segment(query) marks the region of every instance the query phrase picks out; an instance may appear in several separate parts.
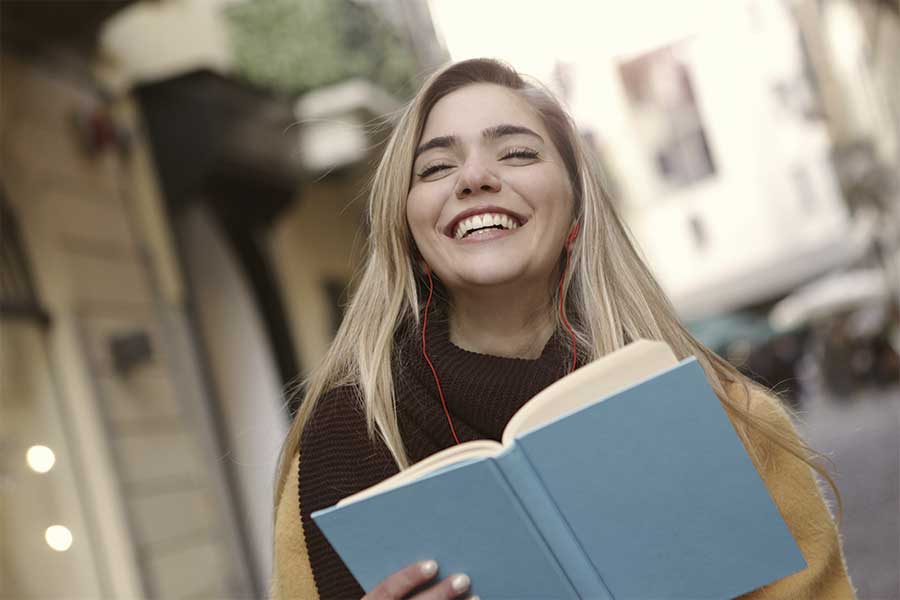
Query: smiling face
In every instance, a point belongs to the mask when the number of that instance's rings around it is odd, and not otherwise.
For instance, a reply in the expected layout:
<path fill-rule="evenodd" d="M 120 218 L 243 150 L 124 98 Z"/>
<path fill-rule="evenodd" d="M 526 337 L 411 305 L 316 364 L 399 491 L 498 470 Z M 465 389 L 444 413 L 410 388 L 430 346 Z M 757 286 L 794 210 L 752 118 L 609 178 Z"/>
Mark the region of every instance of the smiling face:
<path fill-rule="evenodd" d="M 437 102 L 428 115 L 413 166 L 412 182 L 407 199 L 406 214 L 411 233 L 422 256 L 451 292 L 475 292 L 487 286 L 522 286 L 550 294 L 555 269 L 573 220 L 572 188 L 563 162 L 538 114 L 516 92 L 494 84 L 473 84 L 452 92 Z"/>

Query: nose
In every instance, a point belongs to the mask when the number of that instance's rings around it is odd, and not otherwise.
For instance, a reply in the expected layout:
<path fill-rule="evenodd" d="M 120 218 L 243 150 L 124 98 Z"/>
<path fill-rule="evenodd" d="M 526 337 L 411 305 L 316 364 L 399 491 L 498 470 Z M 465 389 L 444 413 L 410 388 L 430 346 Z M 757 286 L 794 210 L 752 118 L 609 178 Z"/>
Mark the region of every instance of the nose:
<path fill-rule="evenodd" d="M 499 178 L 489 169 L 482 163 L 474 159 L 472 159 L 465 164 L 461 170 L 456 186 L 455 192 L 458 199 L 464 199 L 475 194 L 480 192 L 491 193 L 496 193 L 500 191 L 502 186 Z"/>

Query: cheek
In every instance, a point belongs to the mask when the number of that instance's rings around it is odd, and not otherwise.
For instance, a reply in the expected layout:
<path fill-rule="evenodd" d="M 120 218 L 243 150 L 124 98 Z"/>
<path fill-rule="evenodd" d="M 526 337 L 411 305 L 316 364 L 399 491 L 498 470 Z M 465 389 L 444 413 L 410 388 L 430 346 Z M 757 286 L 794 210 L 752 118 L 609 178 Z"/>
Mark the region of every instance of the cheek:
<path fill-rule="evenodd" d="M 406 212 L 408 222 L 413 231 L 421 234 L 434 229 L 440 218 L 442 205 L 433 195 L 426 194 L 414 189 L 407 197 L 407 207 Z"/>
<path fill-rule="evenodd" d="M 535 209 L 550 215 L 554 223 L 561 219 L 569 221 L 574 211 L 574 199 L 568 180 L 556 177 L 549 179 L 537 179 L 530 182 L 528 194 Z"/>
<path fill-rule="evenodd" d="M 433 228 L 436 217 L 433 210 L 428 204 L 426 199 L 414 193 L 410 193 L 407 198 L 406 216 L 408 225 L 414 239 L 419 247 L 425 241 L 427 232 Z"/>
<path fill-rule="evenodd" d="M 422 203 L 416 198 L 415 194 L 411 193 L 407 196 L 406 213 L 407 221 L 414 235 L 419 228 L 423 219 Z"/>

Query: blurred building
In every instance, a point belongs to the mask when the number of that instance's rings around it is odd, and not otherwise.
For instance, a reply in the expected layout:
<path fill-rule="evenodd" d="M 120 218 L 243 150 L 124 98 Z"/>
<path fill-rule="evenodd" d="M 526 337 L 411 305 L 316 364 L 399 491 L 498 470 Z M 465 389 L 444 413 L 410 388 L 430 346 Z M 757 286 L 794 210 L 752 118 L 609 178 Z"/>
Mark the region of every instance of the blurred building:
<path fill-rule="evenodd" d="M 899 35 L 897 2 L 744 0 L 729 2 L 656 3 L 651 0 L 612 10 L 599 6 L 583 13 L 593 17 L 572 25 L 572 38 L 558 39 L 560 61 L 548 76 L 555 90 L 563 97 L 606 168 L 610 186 L 647 259 L 681 314 L 688 319 L 773 303 L 803 283 L 854 264 L 869 251 L 881 220 L 870 211 L 857 211 L 861 196 L 871 196 L 875 170 L 896 172 L 900 94 L 895 60 Z M 566 15 L 552 19 L 553 24 L 566 23 Z M 532 13 L 529 25 L 539 28 Z M 515 52 L 531 57 L 524 47 Z"/>
<path fill-rule="evenodd" d="M 341 302 L 364 249 L 363 190 L 373 156 L 390 125 L 384 118 L 413 86 L 407 73 L 424 73 L 446 59 L 423 0 L 276 0 L 249 4 L 238 0 L 2 1 L 0 67 L 0 411 L 0 597 L 263 597 L 270 571 L 272 483 L 276 455 L 294 407 L 285 391 L 322 356 L 341 317 Z M 557 82 L 615 177 L 622 208 L 659 276 L 685 315 L 702 314 L 770 300 L 823 271 L 852 261 L 867 242 L 871 222 L 847 192 L 898 157 L 898 72 L 892 62 L 900 52 L 900 25 L 895 1 L 749 1 L 717 4 L 716 14 L 682 18 L 559 68 Z M 340 39 L 315 34 L 347 31 L 362 21 L 368 43 L 395 43 L 382 62 L 355 61 L 341 54 Z M 253 46 L 255 19 L 278 24 L 298 42 L 276 60 L 277 44 Z M 615 39 L 612 22 L 596 24 L 603 39 Z M 244 19 L 236 34 L 223 15 Z M 355 71 L 335 72 L 340 65 L 363 65 Z"/>
<path fill-rule="evenodd" d="M 866 224 L 853 222 L 832 165 L 832 142 L 816 90 L 811 86 L 809 57 L 788 3 L 753 1 L 705 4 L 706 11 L 685 10 L 645 35 L 628 38 L 612 35 L 605 56 L 587 56 L 568 65 L 574 82 L 569 99 L 577 120 L 597 141 L 617 182 L 621 207 L 652 268 L 684 317 L 691 318 L 772 301 L 808 279 L 851 260 L 859 251 Z M 616 24 L 629 31 L 627 21 Z"/>
<path fill-rule="evenodd" d="M 374 131 L 373 120 L 397 107 L 396 94 L 363 77 L 312 85 L 297 94 L 253 84 L 236 63 L 222 9 L 238 8 L 240 2 L 159 0 L 139 2 L 3 2 L 0 209 L 2 228 L 0 382 L 0 499 L 0 596 L 20 598 L 83 597 L 265 597 L 271 561 L 272 488 L 275 460 L 293 409 L 284 391 L 320 358 L 340 318 L 340 302 L 358 262 L 364 236 L 361 193 L 372 155 L 389 124 Z M 428 16 L 422 3 L 398 19 L 398 3 L 383 18 L 432 62 L 446 57 L 434 37 L 402 30 Z M 377 11 L 380 3 L 310 2 L 311 10 L 330 18 L 334 10 Z M 434 65 L 403 57 L 402 48 L 389 74 L 400 82 L 406 59 L 420 71 Z"/>
<path fill-rule="evenodd" d="M 896 0 L 870 0 L 862 3 L 838 0 L 822 3 L 799 0 L 794 4 L 797 21 L 808 49 L 814 78 L 822 101 L 823 110 L 833 146 L 833 162 L 846 200 L 851 211 L 860 218 L 874 220 L 874 230 L 870 240 L 867 259 L 859 267 L 873 267 L 884 274 L 884 283 L 895 309 L 900 306 L 900 73 L 895 60 L 900 53 L 900 3 Z M 894 333 L 894 345 L 900 352 L 900 328 Z"/>
<path fill-rule="evenodd" d="M 834 146 L 840 149 L 864 142 L 873 146 L 875 159 L 891 164 L 900 163 L 900 74 L 895 63 L 900 47 L 900 4 L 895 0 L 868 0 L 860 3 L 843 0 L 830 0 L 826 2 L 795 0 L 791 5 L 808 54 L 810 75 L 815 83 Z"/>

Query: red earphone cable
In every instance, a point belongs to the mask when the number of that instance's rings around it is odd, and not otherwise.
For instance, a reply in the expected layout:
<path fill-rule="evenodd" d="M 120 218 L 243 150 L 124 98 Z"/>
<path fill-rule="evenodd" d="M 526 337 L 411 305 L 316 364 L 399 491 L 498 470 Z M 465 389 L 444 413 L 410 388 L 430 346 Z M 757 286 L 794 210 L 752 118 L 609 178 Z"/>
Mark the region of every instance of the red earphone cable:
<path fill-rule="evenodd" d="M 577 344 L 575 332 L 567 319 L 564 307 L 564 300 L 563 285 L 566 273 L 568 269 L 571 249 L 571 244 L 578 232 L 578 226 L 576 225 L 566 242 L 566 255 L 565 264 L 560 281 L 559 288 L 560 315 L 563 322 L 571 335 L 572 341 L 572 363 L 570 373 L 576 369 L 577 359 Z"/>
<path fill-rule="evenodd" d="M 433 294 L 433 282 L 430 267 L 426 265 L 426 272 L 429 282 L 429 291 L 424 310 L 422 330 L 422 353 L 433 375 L 442 405 L 445 414 L 453 437 L 457 445 L 461 443 L 458 437 L 449 412 L 436 369 L 427 353 L 426 340 L 428 313 Z M 564 306 L 563 284 L 569 263 L 571 243 L 577 233 L 577 226 L 569 237 L 566 246 L 566 259 L 559 286 L 560 308 L 560 317 L 571 335 L 573 352 L 570 373 L 576 369 L 577 361 L 577 337 L 566 316 Z"/>
<path fill-rule="evenodd" d="M 433 281 L 430 269 L 426 264 L 426 272 L 429 282 L 429 292 L 424 311 L 422 331 L 422 352 L 425 359 L 432 372 L 439 394 L 443 409 L 447 418 L 453 438 L 457 445 L 461 443 L 458 437 L 453 424 L 436 370 L 431 361 L 427 353 L 426 344 L 426 334 L 428 314 L 428 310 L 432 299 L 433 291 Z"/>

